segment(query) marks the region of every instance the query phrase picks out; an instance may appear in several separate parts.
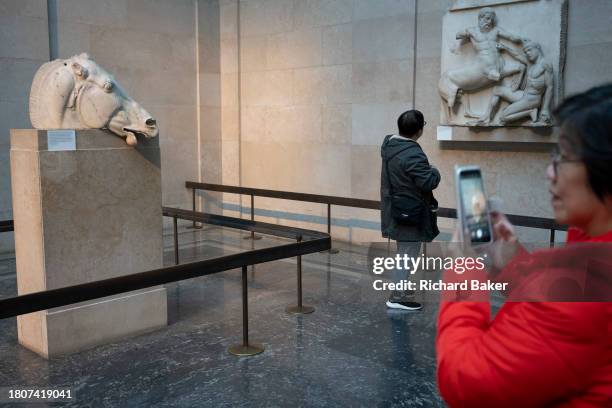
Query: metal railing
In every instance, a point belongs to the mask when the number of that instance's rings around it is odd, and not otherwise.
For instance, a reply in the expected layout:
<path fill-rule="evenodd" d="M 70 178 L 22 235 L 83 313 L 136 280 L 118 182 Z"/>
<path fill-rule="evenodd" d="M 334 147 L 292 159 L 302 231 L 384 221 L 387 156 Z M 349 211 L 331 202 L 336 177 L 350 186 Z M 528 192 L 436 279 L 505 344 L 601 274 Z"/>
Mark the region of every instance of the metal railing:
<path fill-rule="evenodd" d="M 212 274 L 238 268 L 242 268 L 243 336 L 243 343 L 230 347 L 229 352 L 238 355 L 254 355 L 264 350 L 261 346 L 249 343 L 248 328 L 247 266 L 297 256 L 297 304 L 286 308 L 289 313 L 311 313 L 315 309 L 302 303 L 302 255 L 331 249 L 331 205 L 380 210 L 380 201 L 323 195 L 195 182 L 187 181 L 185 186 L 192 190 L 193 211 L 163 206 L 163 215 L 173 219 L 174 255 L 175 266 L 158 269 L 109 279 L 41 292 L 28 294 L 0 300 L 0 319 L 48 309 L 178 281 Z M 249 231 L 252 239 L 258 233 L 294 239 L 296 242 L 200 261 L 179 265 L 178 219 L 190 220 L 196 228 L 198 223 L 208 224 Z M 324 204 L 327 205 L 327 234 L 316 231 L 255 221 L 255 196 Z M 204 213 L 196 211 L 196 190 L 200 190 L 249 195 L 251 200 L 251 220 Z M 554 244 L 556 230 L 566 230 L 565 226 L 557 224 L 554 219 L 508 214 L 509 219 L 514 225 L 550 230 L 550 243 Z M 439 208 L 438 217 L 457 218 L 456 210 L 451 208 Z M 13 231 L 13 220 L 0 221 L 0 232 Z"/>
<path fill-rule="evenodd" d="M 230 353 L 237 355 L 254 355 L 264 350 L 261 346 L 249 343 L 248 328 L 247 266 L 293 257 L 297 257 L 297 304 L 286 307 L 289 313 L 311 313 L 315 309 L 302 303 L 302 267 L 301 256 L 326 250 L 332 246 L 329 235 L 316 231 L 247 220 L 168 207 L 163 207 L 163 215 L 173 218 L 174 225 L 181 219 L 292 239 L 296 242 L 259 249 L 254 249 L 236 254 L 183 264 L 179 264 L 178 251 L 178 235 L 176 226 L 174 230 L 174 245 L 175 265 L 149 271 L 34 293 L 22 295 L 0 300 L 0 319 L 7 318 L 48 309 L 178 281 L 195 278 L 238 268 L 242 268 L 243 338 L 243 343 L 230 347 Z"/>
<path fill-rule="evenodd" d="M 380 210 L 380 201 L 373 200 L 343 197 L 285 191 L 207 183 L 186 181 L 186 187 L 192 190 L 192 210 L 196 212 L 196 191 L 198 190 L 249 195 L 251 200 L 250 211 L 251 220 L 255 220 L 255 209 L 254 196 L 324 204 L 327 204 L 327 233 L 331 235 L 331 205 L 376 210 Z M 541 217 L 507 214 L 508 219 L 517 226 L 550 230 L 550 244 L 555 243 L 555 231 L 567 231 L 567 226 L 556 223 L 554 219 Z M 452 208 L 439 207 L 438 217 L 456 219 L 457 215 L 456 210 Z M 13 231 L 13 220 L 0 221 L 0 232 Z M 198 228 L 196 221 L 193 221 L 193 227 Z M 250 235 L 254 237 L 254 232 Z"/>
<path fill-rule="evenodd" d="M 192 197 L 193 209 L 195 212 L 196 206 L 196 191 L 199 190 L 249 195 L 251 199 L 251 220 L 255 220 L 254 201 L 254 196 L 323 204 L 327 204 L 327 233 L 331 236 L 331 205 L 367 209 L 380 210 L 380 201 L 363 199 L 284 191 L 206 183 L 186 181 L 186 187 L 192 190 Z M 550 244 L 553 245 L 555 241 L 555 231 L 562 231 L 567 230 L 567 227 L 556 223 L 554 219 L 548 218 L 519 215 L 510 214 L 506 214 L 510 222 L 517 226 L 550 230 Z M 457 214 L 456 209 L 440 207 L 437 212 L 438 217 L 457 219 Z"/>

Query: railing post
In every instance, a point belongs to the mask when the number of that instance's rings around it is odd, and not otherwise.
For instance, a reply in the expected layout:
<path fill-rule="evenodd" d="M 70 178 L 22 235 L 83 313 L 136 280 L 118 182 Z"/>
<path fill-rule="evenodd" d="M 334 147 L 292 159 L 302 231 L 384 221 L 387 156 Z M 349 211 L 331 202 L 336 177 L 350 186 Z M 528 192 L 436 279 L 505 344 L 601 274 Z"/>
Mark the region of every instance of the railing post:
<path fill-rule="evenodd" d="M 255 217 L 254 195 L 254 193 L 250 195 L 251 202 L 250 206 L 251 216 L 251 221 L 255 221 L 254 217 Z M 262 237 L 258 235 L 256 235 L 254 231 L 251 231 L 251 232 L 250 236 L 244 237 L 244 239 L 258 240 L 262 239 Z"/>
<path fill-rule="evenodd" d="M 551 248 L 554 247 L 555 243 L 555 231 L 554 226 L 553 226 L 550 231 L 550 246 Z"/>
<path fill-rule="evenodd" d="M 194 188 L 192 188 L 192 208 L 193 212 L 196 212 L 196 189 Z M 197 225 L 196 221 L 194 220 L 191 228 L 196 229 L 200 229 L 204 226 L 200 225 Z"/>
<path fill-rule="evenodd" d="M 314 307 L 307 305 L 303 305 L 302 296 L 302 259 L 301 255 L 297 257 L 297 305 L 288 306 L 286 309 L 286 313 L 297 314 L 308 314 L 314 312 Z M 300 234 L 297 238 L 297 242 L 302 242 L 302 237 Z"/>
<path fill-rule="evenodd" d="M 237 356 L 250 356 L 258 354 L 264 351 L 264 347 L 259 344 L 253 344 L 249 343 L 248 330 L 248 297 L 247 266 L 242 266 L 242 304 L 243 326 L 243 340 L 241 344 L 232 345 L 228 348 L 228 352 Z"/>
<path fill-rule="evenodd" d="M 177 217 L 173 215 L 173 231 L 174 245 L 174 249 L 175 265 L 179 265 L 179 255 L 178 236 Z"/>
<path fill-rule="evenodd" d="M 254 201 L 254 196 L 255 195 L 251 194 L 251 202 L 250 207 L 251 217 L 251 221 L 254 221 L 255 214 Z M 254 231 L 251 231 L 251 239 L 253 240 L 255 239 L 255 235 Z"/>
<path fill-rule="evenodd" d="M 331 203 L 327 203 L 327 232 L 331 240 Z M 330 249 L 326 251 L 330 254 L 335 254 L 339 253 L 339 250 L 332 247 Z"/>

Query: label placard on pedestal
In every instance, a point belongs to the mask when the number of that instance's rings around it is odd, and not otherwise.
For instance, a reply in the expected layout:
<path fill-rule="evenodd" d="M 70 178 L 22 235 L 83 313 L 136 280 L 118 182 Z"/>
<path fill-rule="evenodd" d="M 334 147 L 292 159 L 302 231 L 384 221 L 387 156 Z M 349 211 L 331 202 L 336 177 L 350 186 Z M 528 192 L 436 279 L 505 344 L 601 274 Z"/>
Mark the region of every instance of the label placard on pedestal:
<path fill-rule="evenodd" d="M 48 151 L 72 151 L 76 150 L 76 137 L 75 130 L 47 130 L 47 143 Z"/>

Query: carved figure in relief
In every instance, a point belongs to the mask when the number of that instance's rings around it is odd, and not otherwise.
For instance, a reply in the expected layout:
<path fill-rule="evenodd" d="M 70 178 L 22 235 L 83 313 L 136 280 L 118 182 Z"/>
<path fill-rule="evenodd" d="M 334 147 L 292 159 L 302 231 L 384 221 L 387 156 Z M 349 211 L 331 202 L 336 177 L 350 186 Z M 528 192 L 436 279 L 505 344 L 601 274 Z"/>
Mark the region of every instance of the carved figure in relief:
<path fill-rule="evenodd" d="M 478 27 L 470 27 L 457 33 L 456 37 L 462 44 L 469 41 L 476 52 L 476 61 L 472 64 L 443 73 L 438 85 L 440 95 L 447 105 L 449 118 L 456 103 L 463 92 L 477 91 L 497 83 L 503 78 L 517 73 L 522 75 L 523 65 L 513 62 L 508 62 L 503 59 L 497 46 L 499 39 L 505 39 L 513 43 L 520 44 L 523 38 L 512 34 L 497 25 L 497 17 L 493 9 L 485 7 L 478 13 Z"/>
<path fill-rule="evenodd" d="M 491 116 L 501 100 L 511 103 L 500 112 L 499 118 L 499 125 L 525 118 L 530 117 L 533 124 L 550 125 L 550 106 L 553 94 L 553 66 L 545 60 L 540 44 L 529 40 L 524 40 L 522 53 L 509 47 L 502 43 L 497 43 L 497 48 L 506 52 L 513 58 L 527 67 L 525 89 L 502 85 L 494 87 L 492 96 L 486 110 L 478 121 L 471 124 L 476 125 L 488 125 L 491 120 Z"/>
<path fill-rule="evenodd" d="M 137 145 L 137 135 L 149 138 L 156 137 L 159 132 L 155 119 L 142 107 L 125 93 L 113 77 L 89 57 L 85 52 L 64 60 L 59 59 L 43 64 L 36 73 L 31 88 L 29 106 L 32 125 L 37 129 L 108 129 L 112 132 L 125 138 L 128 145 Z"/>

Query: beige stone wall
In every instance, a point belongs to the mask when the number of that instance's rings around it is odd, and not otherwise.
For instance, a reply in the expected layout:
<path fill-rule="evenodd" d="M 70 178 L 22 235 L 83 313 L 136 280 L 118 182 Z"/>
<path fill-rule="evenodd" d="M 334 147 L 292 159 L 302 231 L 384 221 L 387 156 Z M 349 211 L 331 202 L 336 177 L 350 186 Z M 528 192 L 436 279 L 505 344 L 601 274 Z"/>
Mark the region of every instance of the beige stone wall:
<path fill-rule="evenodd" d="M 237 180 L 247 186 L 375 199 L 379 198 L 380 157 L 379 148 L 383 135 L 394 132 L 397 114 L 414 106 L 424 112 L 428 123 L 421 144 L 433 163 L 440 168 L 443 180 L 436 194 L 442 207 L 455 207 L 453 168 L 455 164 L 476 163 L 483 168 L 489 193 L 503 197 L 508 213 L 551 217 L 544 173 L 548 158 L 548 153 L 523 151 L 494 151 L 475 146 L 465 148 L 442 146 L 435 139 L 440 107 L 436 84 L 440 74 L 442 18 L 453 1 L 446 0 L 408 0 L 390 1 L 352 0 L 241 0 L 239 27 L 230 31 L 240 31 L 238 45 L 232 36 L 221 40 L 221 55 L 233 55 L 236 46 L 241 52 L 238 80 L 232 71 L 222 71 L 222 100 L 233 100 L 236 85 L 240 84 L 241 103 L 240 164 L 224 167 L 224 181 Z M 570 10 L 565 88 L 566 95 L 612 79 L 610 72 L 612 28 L 606 21 L 612 10 L 612 4 L 605 0 L 594 0 L 587 7 L 579 1 L 570 1 Z M 326 209 L 321 205 L 257 199 L 258 219 L 324 229 Z M 380 239 L 377 212 L 338 208 L 334 210 L 336 237 L 361 241 Z M 236 19 L 237 1 L 222 1 L 222 26 Z M 526 239 L 547 240 L 548 232 L 520 230 Z M 224 106 L 222 124 L 230 136 L 234 118 Z M 443 219 L 442 224 L 450 231 L 453 223 Z M 414 21 L 416 11 L 416 39 Z"/>
<path fill-rule="evenodd" d="M 12 205 L 9 152 L 10 148 L 10 128 L 30 128 L 30 123 L 28 115 L 28 100 L 31 81 L 38 67 L 49 59 L 49 44 L 47 34 L 47 4 L 45 0 L 2 0 L 0 4 L 0 220 L 12 219 Z M 12 251 L 14 238 L 12 233 L 0 233 L 0 253 Z"/>
<path fill-rule="evenodd" d="M 240 4 L 239 27 L 241 118 L 239 178 L 243 185 L 275 189 L 363 198 L 378 199 L 380 169 L 379 146 L 384 135 L 394 131 L 396 117 L 403 111 L 412 107 L 413 94 L 414 38 L 415 1 L 390 1 L 342 0 L 335 1 L 243 0 Z M 325 229 L 326 207 L 318 204 L 308 204 L 262 198 L 256 200 L 258 219 L 320 229 Z M 359 241 L 378 239 L 378 211 L 334 207 L 332 213 L 335 224 L 333 231 L 335 237 Z M 222 56 L 227 45 L 222 42 Z"/>
<path fill-rule="evenodd" d="M 441 169 L 444 179 L 436 193 L 442 206 L 455 207 L 452 167 L 456 163 L 475 163 L 484 167 L 489 191 L 504 198 L 508 213 L 550 216 L 543 172 L 547 161 L 547 153 L 447 149 L 434 140 L 440 105 L 435 85 L 439 76 L 442 18 L 452 0 L 145 0 L 57 0 L 57 53 L 61 58 L 85 50 L 117 76 L 122 85 L 157 118 L 161 128 L 163 203 L 190 207 L 190 196 L 183 186 L 185 179 L 307 192 L 377 199 L 380 168 L 379 145 L 386 133 L 394 132 L 396 116 L 413 105 L 425 113 L 428 123 L 421 143 L 432 161 Z M 31 79 L 37 67 L 49 58 L 47 0 L 2 0 L 0 8 L 0 220 L 12 217 L 8 160 L 8 129 L 28 126 L 27 101 Z M 565 90 L 569 94 L 612 79 L 612 29 L 607 19 L 612 12 L 612 2 L 601 0 L 570 0 Z M 322 205 L 258 199 L 258 219 L 323 229 L 327 210 Z M 334 237 L 359 241 L 378 240 L 378 212 L 334 207 Z M 236 195 L 205 195 L 204 210 L 237 215 L 241 205 Z M 12 249 L 12 234 L 0 234 L 0 252 Z M 248 212 L 248 197 L 242 198 L 243 209 Z M 546 233 L 524 234 L 529 237 L 546 237 Z"/>
<path fill-rule="evenodd" d="M 223 150 L 222 131 L 222 91 L 222 77 L 221 73 L 222 65 L 220 50 L 220 29 L 221 21 L 219 1 L 201 0 L 198 3 L 198 28 L 199 36 L 198 47 L 199 97 L 198 101 L 200 145 L 200 173 L 201 181 L 213 183 L 222 183 Z M 207 212 L 220 213 L 222 195 L 217 193 L 201 193 L 200 195 L 203 199 L 201 208 Z"/>
<path fill-rule="evenodd" d="M 51 16 L 47 15 L 47 0 L 1 0 L 0 5 L 0 219 L 12 218 L 9 165 L 9 128 L 31 128 L 28 113 L 28 98 L 31 81 L 36 69 L 50 58 L 50 38 L 56 45 L 54 58 L 65 58 L 84 51 L 115 76 L 128 93 L 155 117 L 160 127 L 160 143 L 162 162 L 163 201 L 165 205 L 191 207 L 191 196 L 184 186 L 185 180 L 198 180 L 202 161 L 210 164 L 209 169 L 214 168 L 217 158 L 199 157 L 212 148 L 201 149 L 200 138 L 208 140 L 215 131 L 214 116 L 200 106 L 216 103 L 210 95 L 208 69 L 197 61 L 204 61 L 210 65 L 216 59 L 218 64 L 218 40 L 211 33 L 218 32 L 218 15 L 208 11 L 206 5 L 216 5 L 218 1 L 200 0 L 60 0 L 50 1 Z M 13 250 L 13 233 L 2 233 L 0 237 L 0 253 Z M 207 20 L 197 26 L 196 10 L 202 3 L 205 19 L 217 22 L 214 27 Z M 200 104 L 198 100 L 198 83 L 202 84 L 200 93 L 207 102 Z M 199 35 L 195 36 L 197 28 L 210 28 Z M 198 48 L 197 40 L 209 42 Z M 220 116 L 218 102 L 215 109 Z"/>
<path fill-rule="evenodd" d="M 239 109 L 241 97 L 239 86 L 238 21 L 238 4 L 236 0 L 221 0 L 220 5 L 220 51 L 221 107 L 221 162 L 218 168 L 220 172 L 220 180 L 223 184 L 236 185 L 241 185 L 240 172 L 240 157 L 241 149 L 239 136 L 240 132 L 240 113 Z M 239 216 L 240 197 L 234 194 L 224 194 L 220 197 L 225 206 L 224 215 Z"/>
<path fill-rule="evenodd" d="M 162 176 L 164 205 L 185 205 L 190 203 L 190 197 L 184 187 L 184 180 L 198 177 L 198 141 L 196 115 L 196 84 L 197 78 L 194 0 L 153 1 L 139 0 L 59 0 L 57 4 L 57 14 L 58 58 L 65 58 L 86 50 L 93 59 L 113 74 L 131 96 L 149 111 L 156 119 L 160 128 L 160 146 L 162 154 Z"/>

